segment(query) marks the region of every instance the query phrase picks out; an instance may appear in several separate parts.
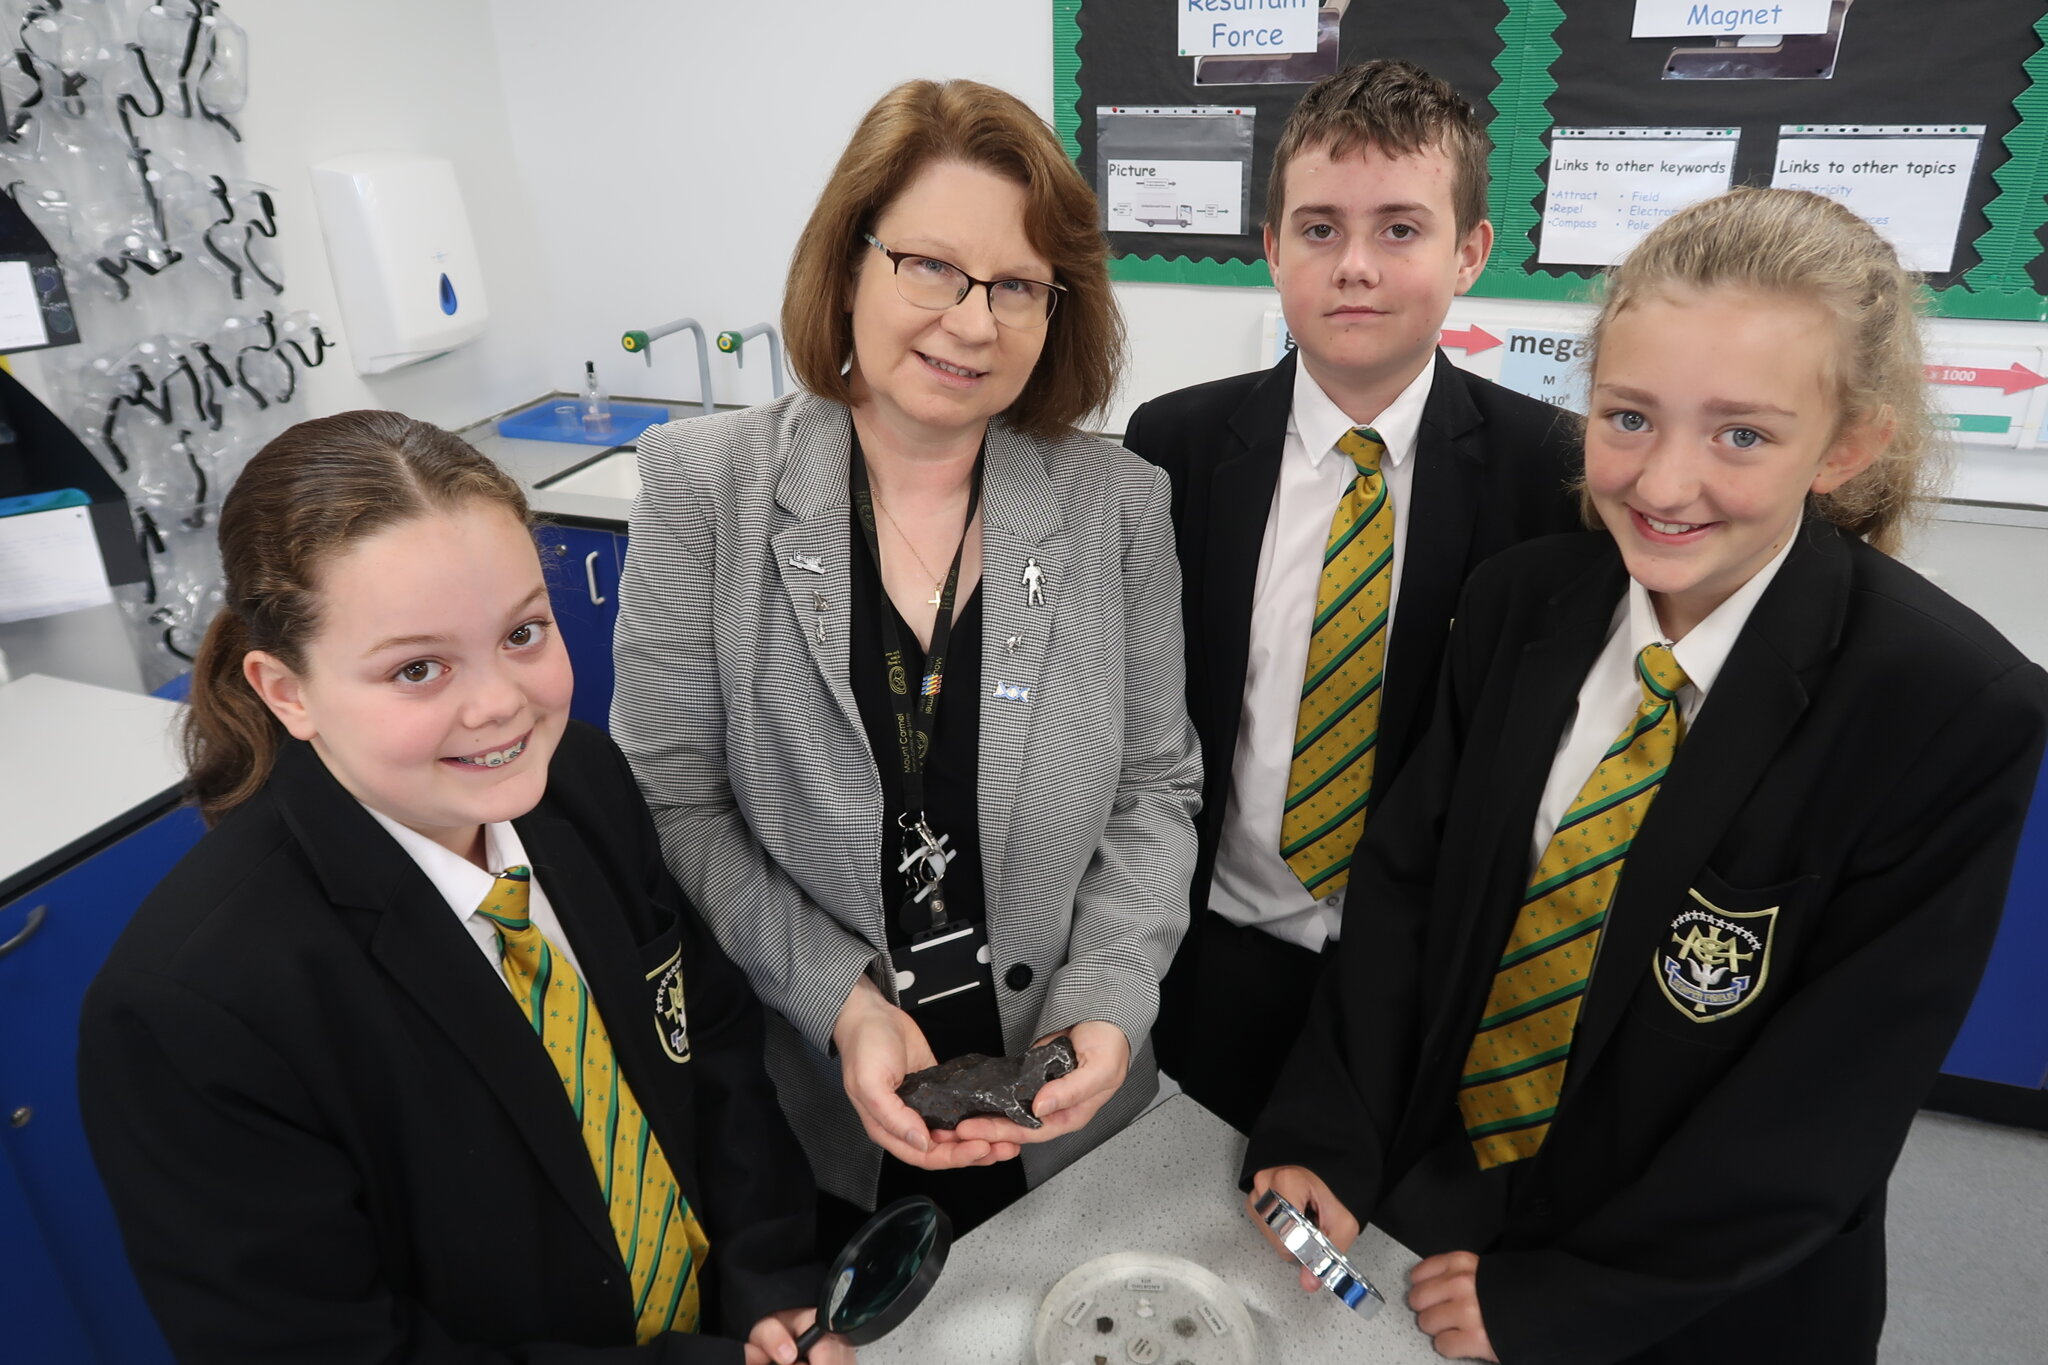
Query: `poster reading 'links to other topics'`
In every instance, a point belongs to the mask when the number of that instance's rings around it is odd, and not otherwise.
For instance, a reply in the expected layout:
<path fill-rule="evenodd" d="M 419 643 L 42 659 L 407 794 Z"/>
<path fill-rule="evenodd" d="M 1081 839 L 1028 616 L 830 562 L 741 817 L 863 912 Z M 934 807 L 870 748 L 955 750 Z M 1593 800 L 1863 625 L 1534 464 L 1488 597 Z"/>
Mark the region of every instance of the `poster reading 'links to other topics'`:
<path fill-rule="evenodd" d="M 1690 204 L 1716 195 L 1729 188 L 1738 140 L 1737 129 L 1657 128 L 1553 129 L 1548 186 L 1537 259 L 1546 264 L 1607 266 L 1619 260 L 1656 224 Z"/>
<path fill-rule="evenodd" d="M 1865 218 L 1892 242 L 1906 267 L 1921 272 L 1947 272 L 1952 266 L 1970 182 L 1985 129 L 1985 125 L 1782 125 L 1772 180 L 1774 187 L 1809 190 L 1834 199 Z"/>

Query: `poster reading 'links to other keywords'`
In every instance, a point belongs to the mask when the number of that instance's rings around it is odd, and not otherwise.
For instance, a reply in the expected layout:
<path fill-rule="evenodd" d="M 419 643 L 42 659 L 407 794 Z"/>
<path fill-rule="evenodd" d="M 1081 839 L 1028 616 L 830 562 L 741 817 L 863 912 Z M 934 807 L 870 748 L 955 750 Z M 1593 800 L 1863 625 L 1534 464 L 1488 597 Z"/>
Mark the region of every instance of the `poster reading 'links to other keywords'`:
<path fill-rule="evenodd" d="M 1544 264 L 1607 266 L 1618 261 L 1653 227 L 1685 206 L 1718 194 L 1729 188 L 1738 141 L 1737 129 L 1661 128 L 1553 129 L 1547 194 L 1537 257 Z"/>
<path fill-rule="evenodd" d="M 1772 179 L 1774 187 L 1809 190 L 1836 200 L 1865 218 L 1891 241 L 1908 268 L 1926 273 L 1945 272 L 1952 268 L 1969 185 L 1985 130 L 1984 125 L 1928 125 L 1782 125 Z"/>

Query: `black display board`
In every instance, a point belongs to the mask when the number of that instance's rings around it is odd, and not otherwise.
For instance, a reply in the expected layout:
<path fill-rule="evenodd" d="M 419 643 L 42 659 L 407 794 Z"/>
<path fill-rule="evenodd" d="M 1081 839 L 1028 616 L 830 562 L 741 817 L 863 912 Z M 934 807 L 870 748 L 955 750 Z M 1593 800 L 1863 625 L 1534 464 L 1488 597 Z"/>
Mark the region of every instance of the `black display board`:
<path fill-rule="evenodd" d="M 1537 264 L 1536 237 L 1544 206 L 1552 127 L 1738 127 L 1733 183 L 1769 184 L 1781 125 L 1983 125 L 1952 266 L 1929 277 L 1935 311 L 1954 316 L 2048 320 L 2048 258 L 2042 245 L 2048 214 L 2048 0 L 1854 0 L 1843 10 L 1832 75 L 1826 79 L 1665 80 L 1672 50 L 1692 40 L 1629 37 L 1635 0 L 1461 0 L 1454 4 L 1396 6 L 1380 0 L 1356 0 L 1341 17 L 1336 48 L 1343 64 L 1383 56 L 1407 57 L 1448 80 L 1477 106 L 1494 140 L 1490 205 L 1498 243 L 1477 295 L 1559 300 L 1585 298 L 1594 268 Z M 1165 0 L 1055 0 L 1055 120 L 1085 177 L 1097 179 L 1096 111 L 1099 106 L 1239 105 L 1256 109 L 1248 231 L 1232 236 L 1150 232 L 1112 233 L 1113 274 L 1120 279 L 1249 285 L 1270 284 L 1257 231 L 1273 146 L 1303 85 L 1197 86 L 1193 60 L 1177 53 L 1175 5 Z"/>

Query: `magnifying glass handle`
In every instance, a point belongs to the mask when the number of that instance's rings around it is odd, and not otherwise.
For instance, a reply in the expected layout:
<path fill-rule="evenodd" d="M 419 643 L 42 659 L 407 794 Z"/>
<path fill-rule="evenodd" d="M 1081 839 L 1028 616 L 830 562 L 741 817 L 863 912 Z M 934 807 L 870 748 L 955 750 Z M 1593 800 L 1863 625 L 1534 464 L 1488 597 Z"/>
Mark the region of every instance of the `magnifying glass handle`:
<path fill-rule="evenodd" d="M 809 1350 L 827 1333 L 823 1320 L 818 1320 L 799 1337 L 795 1342 L 798 1359 L 805 1359 Z"/>

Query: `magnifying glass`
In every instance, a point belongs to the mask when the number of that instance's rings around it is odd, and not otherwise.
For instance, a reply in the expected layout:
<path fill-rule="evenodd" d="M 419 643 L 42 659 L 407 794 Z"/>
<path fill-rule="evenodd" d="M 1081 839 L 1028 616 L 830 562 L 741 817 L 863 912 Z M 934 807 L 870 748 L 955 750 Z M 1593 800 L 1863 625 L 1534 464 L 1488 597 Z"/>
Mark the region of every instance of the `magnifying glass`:
<path fill-rule="evenodd" d="M 1371 1318 L 1386 1303 L 1382 1294 L 1324 1234 L 1308 1216 L 1273 1189 L 1268 1189 L 1255 1203 L 1254 1212 L 1274 1233 L 1289 1253 L 1344 1304 L 1366 1318 Z"/>
<path fill-rule="evenodd" d="M 842 1336 L 855 1346 L 869 1345 L 900 1325 L 926 1297 L 944 1267 L 953 1234 L 948 1216 L 927 1196 L 909 1196 L 878 1210 L 849 1240 L 830 1267 L 820 1292 L 817 1321 L 795 1342 L 800 1358 L 828 1332 Z"/>

